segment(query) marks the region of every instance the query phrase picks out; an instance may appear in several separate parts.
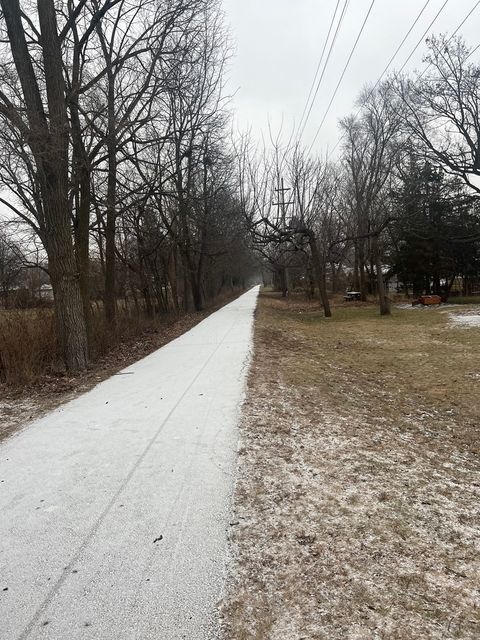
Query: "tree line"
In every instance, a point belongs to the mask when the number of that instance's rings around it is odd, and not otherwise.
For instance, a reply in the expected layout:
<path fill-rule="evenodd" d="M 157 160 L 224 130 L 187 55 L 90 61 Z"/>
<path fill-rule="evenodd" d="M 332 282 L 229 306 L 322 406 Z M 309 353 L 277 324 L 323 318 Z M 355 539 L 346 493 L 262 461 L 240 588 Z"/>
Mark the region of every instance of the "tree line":
<path fill-rule="evenodd" d="M 375 86 L 364 88 L 358 98 L 355 112 L 340 121 L 340 151 L 338 159 L 311 157 L 295 140 L 283 146 L 280 137 L 271 137 L 270 147 L 259 151 L 245 138 L 239 145 L 240 197 L 255 245 L 274 276 L 277 286 L 286 295 L 293 276 L 313 295 L 317 291 L 327 317 L 331 315 L 329 292 L 338 289 L 339 277 L 365 300 L 369 294 L 376 294 L 382 314 L 390 314 L 390 300 L 385 283 L 395 275 L 402 290 L 415 294 L 436 293 L 447 299 L 455 281 L 461 280 L 464 295 L 480 291 L 480 227 L 479 206 L 480 184 L 480 66 L 472 57 L 474 52 L 460 38 L 430 38 L 423 71 L 408 75 L 393 75 Z"/>
<path fill-rule="evenodd" d="M 229 108 L 224 89 L 229 47 L 219 0 L 21 0 L 0 0 L 0 202 L 8 214 L 0 242 L 5 274 L 17 269 L 19 256 L 24 264 L 45 268 L 53 288 L 57 333 L 64 362 L 69 371 L 81 371 L 88 365 L 93 294 L 102 296 L 105 318 L 114 332 L 119 295 L 128 295 L 148 313 L 192 308 L 199 310 L 227 286 L 240 283 L 250 271 L 251 257 L 244 233 L 244 219 L 237 195 L 236 166 L 228 140 Z"/>
<path fill-rule="evenodd" d="M 92 300 L 101 300 L 105 321 L 114 333 L 120 302 L 150 315 L 167 311 L 200 310 L 226 288 L 241 284 L 255 268 L 253 249 L 285 295 L 295 279 L 311 295 L 319 295 L 326 316 L 331 316 L 330 294 L 347 284 L 365 300 L 369 294 L 376 294 L 382 315 L 390 312 L 387 281 L 394 274 L 405 291 L 447 294 L 460 277 L 466 295 L 480 289 L 480 226 L 478 214 L 480 183 L 479 64 L 461 38 L 430 38 L 423 72 L 389 78 L 361 92 L 354 113 L 340 121 L 340 157 L 313 157 L 295 142 L 285 146 L 272 136 L 270 148 L 260 151 L 246 136 L 230 136 L 230 106 L 224 88 L 230 49 L 219 0 L 0 0 L 0 203 L 7 214 L 0 230 L 0 290 L 10 288 L 24 265 L 45 271 L 52 286 L 59 349 L 68 370 L 81 372 L 88 364 L 91 351 Z"/>

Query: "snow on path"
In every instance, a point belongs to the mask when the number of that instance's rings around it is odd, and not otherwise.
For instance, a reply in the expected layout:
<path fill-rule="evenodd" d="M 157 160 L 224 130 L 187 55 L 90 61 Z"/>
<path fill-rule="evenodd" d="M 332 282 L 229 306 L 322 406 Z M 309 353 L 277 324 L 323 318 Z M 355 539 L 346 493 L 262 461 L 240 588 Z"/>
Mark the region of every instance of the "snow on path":
<path fill-rule="evenodd" d="M 0 640 L 149 640 L 204 639 L 216 637 L 216 604 L 222 594 L 230 503 L 236 459 L 237 422 L 251 346 L 253 315 L 258 291 L 256 287 L 215 313 L 187 333 L 73 401 L 42 418 L 0 445 Z"/>

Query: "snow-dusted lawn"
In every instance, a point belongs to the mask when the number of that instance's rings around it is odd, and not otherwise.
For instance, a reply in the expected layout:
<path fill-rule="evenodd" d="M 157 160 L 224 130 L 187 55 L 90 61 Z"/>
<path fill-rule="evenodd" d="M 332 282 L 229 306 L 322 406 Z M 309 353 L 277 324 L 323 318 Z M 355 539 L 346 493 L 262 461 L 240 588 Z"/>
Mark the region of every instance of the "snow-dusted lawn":
<path fill-rule="evenodd" d="M 475 327 L 480 328 L 480 314 L 475 314 L 465 315 L 461 314 L 457 315 L 451 314 L 451 321 L 454 325 L 458 325 L 464 327 Z"/>
<path fill-rule="evenodd" d="M 450 326 L 448 315 L 439 311 L 419 314 L 395 309 L 393 318 L 379 318 L 375 309 L 339 309 L 334 319 L 325 321 L 314 307 L 300 301 L 285 302 L 263 296 L 257 316 L 256 347 L 242 423 L 239 474 L 231 533 L 232 558 L 228 596 L 223 605 L 225 640 L 270 640 L 480 639 L 480 482 L 479 441 L 480 329 L 464 330 Z"/>

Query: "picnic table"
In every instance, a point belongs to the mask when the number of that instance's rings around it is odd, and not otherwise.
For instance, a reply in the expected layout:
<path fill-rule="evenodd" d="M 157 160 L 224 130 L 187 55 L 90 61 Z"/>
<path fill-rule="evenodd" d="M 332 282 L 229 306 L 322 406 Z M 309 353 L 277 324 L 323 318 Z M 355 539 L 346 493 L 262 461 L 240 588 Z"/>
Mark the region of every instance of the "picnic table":
<path fill-rule="evenodd" d="M 351 291 L 347 292 L 344 297 L 344 301 L 352 301 L 361 300 L 361 292 Z"/>

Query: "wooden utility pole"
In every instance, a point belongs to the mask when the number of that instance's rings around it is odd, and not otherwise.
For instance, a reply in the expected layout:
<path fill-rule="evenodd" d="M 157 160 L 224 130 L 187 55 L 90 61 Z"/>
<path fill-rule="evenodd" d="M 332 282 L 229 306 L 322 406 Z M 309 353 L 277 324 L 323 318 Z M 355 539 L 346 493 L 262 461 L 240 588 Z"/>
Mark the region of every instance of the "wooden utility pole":
<path fill-rule="evenodd" d="M 284 181 L 283 176 L 280 181 L 280 187 L 273 190 L 280 194 L 279 198 L 279 202 L 273 203 L 273 206 L 277 206 L 281 212 L 282 220 L 282 231 L 285 231 L 286 227 L 286 217 L 287 207 L 295 201 L 292 200 L 285 203 L 285 192 L 292 190 L 284 185 Z"/>
<path fill-rule="evenodd" d="M 280 186 L 274 190 L 279 194 L 279 201 L 271 204 L 278 207 L 281 217 L 281 231 L 286 232 L 286 221 L 287 207 L 294 202 L 293 200 L 286 202 L 285 199 L 285 192 L 292 190 L 289 188 L 284 186 L 283 176 L 280 181 Z M 285 261 L 282 265 L 282 296 L 285 297 L 288 295 L 289 287 L 289 278 L 288 267 Z"/>

